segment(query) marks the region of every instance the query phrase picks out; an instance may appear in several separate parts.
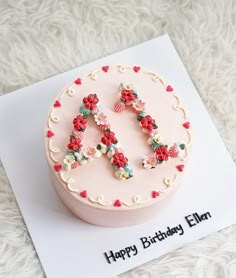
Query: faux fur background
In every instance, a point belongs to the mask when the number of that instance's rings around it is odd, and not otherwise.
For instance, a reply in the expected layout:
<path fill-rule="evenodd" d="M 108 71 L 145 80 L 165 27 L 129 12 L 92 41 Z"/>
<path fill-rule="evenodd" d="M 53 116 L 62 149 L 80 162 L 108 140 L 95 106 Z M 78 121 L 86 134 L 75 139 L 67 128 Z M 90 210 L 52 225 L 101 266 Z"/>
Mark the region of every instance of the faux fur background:
<path fill-rule="evenodd" d="M 236 160 L 236 25 L 236 0 L 178 0 L 174 1 L 168 0 L 96 0 L 92 1 L 76 0 L 0 0 L 0 93 L 4 94 L 96 59 L 156 37 L 164 33 L 169 34 L 189 72 L 192 79 L 217 126 L 235 162 Z M 236 225 L 235 225 L 201 240 L 193 243 L 178 250 L 122 275 L 120 277 L 182 277 L 213 278 L 236 277 Z M 44 278 L 44 274 L 3 170 L 0 166 L 0 278 Z"/>

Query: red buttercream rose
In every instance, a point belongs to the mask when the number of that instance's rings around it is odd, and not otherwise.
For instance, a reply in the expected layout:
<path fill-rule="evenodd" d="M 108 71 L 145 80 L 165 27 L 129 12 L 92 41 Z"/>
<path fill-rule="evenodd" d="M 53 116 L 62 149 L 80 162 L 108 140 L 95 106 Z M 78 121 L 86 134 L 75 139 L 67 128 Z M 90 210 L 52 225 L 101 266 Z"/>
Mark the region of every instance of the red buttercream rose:
<path fill-rule="evenodd" d="M 82 115 L 78 115 L 75 119 L 74 117 L 73 123 L 74 125 L 74 129 L 79 130 L 77 131 L 85 130 L 86 128 L 87 120 L 83 118 L 83 116 Z"/>
<path fill-rule="evenodd" d="M 153 130 L 155 124 L 155 120 L 151 118 L 152 117 L 148 115 L 144 117 L 141 119 L 141 124 L 144 129 L 151 131 Z"/>
<path fill-rule="evenodd" d="M 124 155 L 123 153 L 115 153 L 113 157 L 113 164 L 119 167 L 120 168 L 124 168 L 128 161 L 128 160 Z"/>
<path fill-rule="evenodd" d="M 81 140 L 78 138 L 70 138 L 70 143 L 67 145 L 68 149 L 74 150 L 75 151 L 82 147 Z"/>
<path fill-rule="evenodd" d="M 83 98 L 83 102 L 86 109 L 92 110 L 96 109 L 97 106 L 95 105 L 97 104 L 99 100 L 96 96 L 97 95 L 91 94 L 89 95 L 88 96 L 88 97 Z"/>
<path fill-rule="evenodd" d="M 123 100 L 123 101 L 128 103 L 136 99 L 136 97 L 133 92 L 132 90 L 122 90 L 121 93 L 121 100 Z"/>
<path fill-rule="evenodd" d="M 169 156 L 167 149 L 163 144 L 161 147 L 156 150 L 156 155 L 158 160 L 165 161 L 167 161 Z"/>
<path fill-rule="evenodd" d="M 106 145 L 109 146 L 117 141 L 116 136 L 115 138 L 115 133 L 113 132 L 104 132 L 104 136 L 101 138 L 101 142 Z"/>

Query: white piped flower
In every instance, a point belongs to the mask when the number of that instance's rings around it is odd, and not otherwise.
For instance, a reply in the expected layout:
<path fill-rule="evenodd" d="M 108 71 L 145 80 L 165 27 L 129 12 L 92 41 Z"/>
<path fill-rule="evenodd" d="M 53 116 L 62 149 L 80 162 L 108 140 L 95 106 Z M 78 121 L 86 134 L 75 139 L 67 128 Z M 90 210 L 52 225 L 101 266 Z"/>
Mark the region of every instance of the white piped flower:
<path fill-rule="evenodd" d="M 63 161 L 65 165 L 72 165 L 75 161 L 75 160 L 74 156 L 70 155 L 66 155 L 65 159 Z"/>
<path fill-rule="evenodd" d="M 70 155 L 66 155 L 65 159 L 63 160 L 65 167 L 66 170 L 70 170 L 71 169 L 71 165 L 75 162 L 75 160 L 74 156 Z"/>
<path fill-rule="evenodd" d="M 122 170 L 118 170 L 115 172 L 115 176 L 119 179 L 126 180 L 128 177 L 129 179 L 129 174 L 126 172 Z"/>
<path fill-rule="evenodd" d="M 145 102 L 141 101 L 143 100 L 137 99 L 133 101 L 132 105 L 134 108 L 138 113 L 146 111 L 145 110 Z"/>

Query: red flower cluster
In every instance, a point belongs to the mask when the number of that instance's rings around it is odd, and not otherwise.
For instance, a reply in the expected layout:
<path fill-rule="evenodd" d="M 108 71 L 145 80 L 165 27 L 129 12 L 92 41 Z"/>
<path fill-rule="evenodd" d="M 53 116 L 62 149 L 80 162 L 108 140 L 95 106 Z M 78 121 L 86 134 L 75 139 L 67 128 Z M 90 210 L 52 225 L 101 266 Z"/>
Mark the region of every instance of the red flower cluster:
<path fill-rule="evenodd" d="M 136 97 L 133 92 L 132 90 L 122 90 L 121 93 L 121 100 L 123 100 L 123 101 L 128 103 L 136 99 Z"/>
<path fill-rule="evenodd" d="M 73 123 L 74 125 L 74 129 L 78 130 L 79 131 L 84 131 L 86 128 L 87 120 L 83 118 L 83 116 L 82 115 L 78 115 L 75 119 L 74 117 Z"/>
<path fill-rule="evenodd" d="M 101 142 L 106 145 L 109 146 L 117 141 L 116 136 L 115 138 L 115 134 L 114 132 L 110 132 L 106 131 L 105 133 L 104 131 L 104 135 L 101 139 Z"/>
<path fill-rule="evenodd" d="M 167 149 L 163 144 L 161 147 L 156 150 L 156 155 L 158 160 L 165 161 L 167 161 L 169 156 Z"/>
<path fill-rule="evenodd" d="M 151 118 L 152 117 L 148 115 L 146 116 L 141 119 L 141 123 L 142 127 L 143 128 L 149 131 L 152 131 L 154 127 L 155 123 L 155 120 Z"/>
<path fill-rule="evenodd" d="M 88 97 L 83 98 L 83 102 L 85 106 L 86 109 L 92 110 L 96 109 L 96 104 L 97 104 L 99 100 L 96 96 L 97 95 L 91 94 L 89 95 L 88 96 Z"/>
<path fill-rule="evenodd" d="M 78 138 L 70 138 L 70 143 L 67 145 L 68 149 L 74 150 L 75 151 L 79 149 L 81 146 L 82 148 L 81 140 Z"/>
<path fill-rule="evenodd" d="M 119 167 L 120 168 L 124 168 L 128 161 L 128 160 L 124 155 L 123 153 L 115 153 L 113 157 L 113 163 L 114 165 Z"/>

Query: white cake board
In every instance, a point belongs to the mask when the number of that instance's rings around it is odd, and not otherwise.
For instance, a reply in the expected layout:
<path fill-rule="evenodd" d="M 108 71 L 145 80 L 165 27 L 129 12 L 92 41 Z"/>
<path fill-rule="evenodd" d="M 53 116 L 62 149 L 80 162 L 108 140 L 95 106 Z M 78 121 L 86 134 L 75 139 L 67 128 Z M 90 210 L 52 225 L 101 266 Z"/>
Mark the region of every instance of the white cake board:
<path fill-rule="evenodd" d="M 235 167 L 222 141 L 190 79 L 168 36 L 161 37 L 65 73 L 16 91 L 0 98 L 0 156 L 32 239 L 46 274 L 50 278 L 71 277 L 108 277 L 116 275 L 155 258 L 192 241 L 196 240 L 236 222 L 236 204 L 235 200 L 236 190 L 236 174 Z M 192 155 L 183 183 L 167 207 L 159 214 L 157 218 L 143 225 L 126 228 L 106 228 L 96 227 L 79 220 L 69 213 L 57 197 L 49 178 L 43 143 L 43 129 L 48 110 L 54 97 L 64 85 L 86 71 L 98 65 L 121 63 L 139 64 L 156 71 L 171 81 L 182 92 L 181 96 L 191 114 L 191 122 L 194 135 L 194 141 Z M 167 227 L 180 226 L 184 229 L 184 235 L 175 234 L 144 249 L 140 238 L 147 237 L 154 237 L 156 232 L 166 232 Z M 108 264 L 103 252 L 116 252 L 135 245 L 138 252 L 135 256 L 133 251 L 125 260 L 121 258 Z M 201 214 L 207 212 L 211 213 L 211 218 L 201 222 L 190 228 L 184 216 L 196 213 Z"/>

